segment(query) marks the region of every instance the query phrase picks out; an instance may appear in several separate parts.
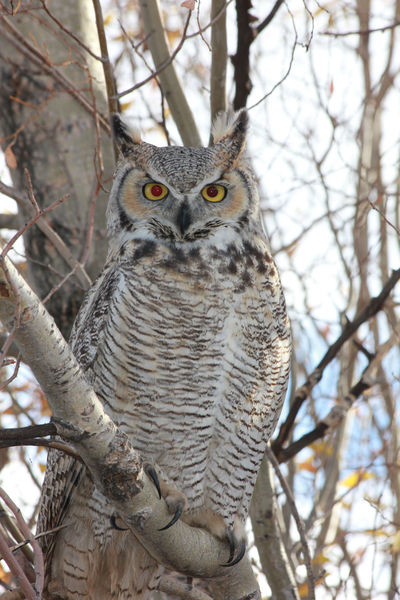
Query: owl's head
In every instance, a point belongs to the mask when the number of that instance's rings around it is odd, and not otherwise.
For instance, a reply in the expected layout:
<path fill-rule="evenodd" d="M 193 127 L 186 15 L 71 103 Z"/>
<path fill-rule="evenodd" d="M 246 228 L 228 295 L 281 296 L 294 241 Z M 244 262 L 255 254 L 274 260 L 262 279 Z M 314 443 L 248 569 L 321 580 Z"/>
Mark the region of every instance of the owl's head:
<path fill-rule="evenodd" d="M 243 110 L 230 118 L 222 114 L 213 127 L 213 144 L 208 147 L 158 147 L 142 141 L 138 136 L 130 135 L 117 114 L 113 116 L 112 123 L 115 137 L 122 155 L 111 192 L 108 210 L 108 232 L 111 239 L 119 238 L 124 241 L 131 238 L 149 239 L 177 243 L 195 242 L 199 240 L 228 238 L 239 231 L 259 222 L 258 194 L 253 173 L 243 155 L 248 119 L 247 112 Z"/>

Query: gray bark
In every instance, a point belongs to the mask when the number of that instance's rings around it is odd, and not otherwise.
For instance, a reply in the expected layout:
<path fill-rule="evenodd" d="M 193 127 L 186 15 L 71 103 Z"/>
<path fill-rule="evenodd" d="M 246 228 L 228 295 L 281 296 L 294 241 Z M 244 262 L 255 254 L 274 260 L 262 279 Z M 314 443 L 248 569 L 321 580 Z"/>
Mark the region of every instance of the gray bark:
<path fill-rule="evenodd" d="M 62 238 L 78 261 L 82 261 L 89 225 L 90 203 L 94 200 L 96 205 L 93 236 L 94 242 L 88 252 L 86 269 L 92 279 L 97 275 L 104 261 L 107 246 L 105 232 L 105 209 L 108 195 L 102 191 L 95 198 L 99 182 L 96 173 L 95 162 L 101 182 L 110 178 L 113 167 L 113 154 L 109 136 L 103 133 L 100 147 L 96 147 L 96 129 L 93 116 L 70 94 L 68 89 L 50 75 L 49 71 L 60 73 L 69 79 L 85 98 L 101 112 L 107 115 L 104 80 L 101 63 L 92 57 L 69 36 L 61 31 L 41 9 L 41 3 L 36 1 L 31 5 L 37 9 L 1 18 L 0 26 L 3 33 L 0 54 L 0 134 L 4 151 L 10 144 L 18 166 L 10 170 L 14 187 L 22 191 L 26 186 L 25 168 L 29 171 L 36 199 L 41 208 L 68 193 L 68 198 L 48 216 L 53 229 Z M 43 299 L 71 270 L 67 262 L 55 249 L 48 237 L 34 227 L 26 232 L 24 238 L 27 256 L 27 270 L 30 283 Z M 59 2 L 48 4 L 56 18 L 95 52 L 99 54 L 95 21 L 91 0 L 78 0 L 74 2 Z M 73 275 L 50 299 L 47 306 L 64 335 L 68 334 L 85 291 L 81 281 Z M 45 58 L 33 64 L 22 42 L 7 29 L 7 25 L 16 28 L 26 42 L 34 46 Z M 21 225 L 30 215 L 23 208 L 20 212 Z M 102 153 L 104 164 L 103 175 L 99 159 L 98 150 Z M 47 72 L 41 68 L 40 63 L 47 63 Z"/>

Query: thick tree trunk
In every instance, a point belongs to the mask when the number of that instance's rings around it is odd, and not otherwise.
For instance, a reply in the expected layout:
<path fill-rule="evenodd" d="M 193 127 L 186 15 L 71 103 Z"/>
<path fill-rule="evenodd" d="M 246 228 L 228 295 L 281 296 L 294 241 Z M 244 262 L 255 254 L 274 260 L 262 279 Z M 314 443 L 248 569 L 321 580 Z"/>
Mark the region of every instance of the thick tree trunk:
<path fill-rule="evenodd" d="M 29 171 L 36 199 L 41 209 L 66 194 L 70 196 L 48 216 L 53 229 L 60 235 L 79 262 L 87 252 L 86 270 L 91 278 L 95 277 L 103 264 L 106 251 L 105 212 L 107 196 L 99 185 L 110 178 L 113 166 L 113 152 L 108 134 L 102 133 L 100 144 L 97 136 L 94 116 L 71 95 L 68 85 L 54 78 L 51 73 L 59 74 L 67 78 L 92 107 L 107 116 L 105 92 L 102 64 L 81 47 L 45 13 L 40 2 L 34 2 L 34 8 L 28 12 L 24 3 L 17 14 L 10 14 L 0 20 L 2 35 L 0 81 L 0 135 L 3 149 L 11 148 L 16 160 L 16 168 L 10 169 L 14 186 L 21 191 L 26 187 L 25 168 Z M 25 235 L 28 279 L 41 298 L 45 297 L 70 272 L 71 268 L 49 239 L 35 227 L 28 230 Z M 49 6 L 54 16 L 99 56 L 95 19 L 91 0 L 78 0 L 74 2 L 52 2 Z M 47 306 L 64 335 L 68 335 L 73 320 L 82 300 L 85 285 L 73 274 L 50 299 Z M 93 243 L 88 247 L 92 207 L 95 202 Z M 24 43 L 31 45 L 37 53 L 34 64 Z M 21 224 L 32 215 L 22 209 L 20 216 Z M 104 162 L 104 171 L 101 165 L 101 154 Z"/>

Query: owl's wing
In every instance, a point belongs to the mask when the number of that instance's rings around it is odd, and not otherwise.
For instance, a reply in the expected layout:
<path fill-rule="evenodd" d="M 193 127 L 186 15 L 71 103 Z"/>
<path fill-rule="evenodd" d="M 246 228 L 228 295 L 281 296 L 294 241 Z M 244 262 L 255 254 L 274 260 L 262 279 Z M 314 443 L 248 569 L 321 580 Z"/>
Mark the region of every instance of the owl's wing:
<path fill-rule="evenodd" d="M 75 321 L 70 340 L 72 349 L 80 365 L 86 372 L 89 382 L 92 378 L 90 368 L 96 356 L 97 349 L 102 339 L 110 301 L 118 284 L 119 277 L 117 269 L 112 264 L 106 266 L 88 293 L 82 305 Z M 53 529 L 63 524 L 71 497 L 79 482 L 86 472 L 85 467 L 74 458 L 56 449 L 49 449 L 46 471 L 42 488 L 37 528 L 39 534 Z M 55 535 L 41 537 L 41 542 L 46 558 L 46 563 L 49 564 L 54 546 Z"/>
<path fill-rule="evenodd" d="M 219 398 L 214 418 L 213 447 L 208 463 L 205 483 L 211 508 L 223 516 L 231 527 L 236 516 L 243 520 L 246 516 L 256 478 L 266 445 L 278 419 L 286 391 L 290 366 L 291 339 L 289 322 L 277 271 L 271 260 L 266 275 L 252 272 L 256 284 L 248 287 L 230 313 L 226 327 L 226 346 Z"/>

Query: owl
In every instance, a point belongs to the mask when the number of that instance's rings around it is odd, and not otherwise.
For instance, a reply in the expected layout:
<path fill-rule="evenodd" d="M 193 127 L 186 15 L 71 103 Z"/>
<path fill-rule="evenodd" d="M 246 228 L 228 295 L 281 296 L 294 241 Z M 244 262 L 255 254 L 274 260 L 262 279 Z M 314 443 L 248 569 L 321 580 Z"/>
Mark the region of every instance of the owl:
<path fill-rule="evenodd" d="M 256 179 L 244 151 L 248 119 L 246 110 L 219 118 L 213 128 L 213 143 L 208 147 L 157 147 L 141 140 L 137 134 L 130 134 L 117 115 L 113 117 L 114 134 L 121 152 L 107 208 L 109 251 L 104 269 L 89 291 L 77 317 L 71 336 L 72 349 L 110 417 L 124 431 L 143 457 L 171 512 L 170 527 L 179 518 L 196 527 L 203 527 L 219 538 L 227 538 L 232 549 L 228 566 L 245 559 L 244 526 L 255 482 L 266 445 L 278 418 L 287 387 L 291 346 L 290 327 L 280 280 L 262 228 Z M 38 528 L 40 532 L 60 528 L 42 538 L 45 555 L 47 598 L 102 600 L 150 599 L 162 576 L 163 568 L 150 556 L 131 532 L 122 530 L 109 503 L 96 488 L 84 466 L 55 449 L 50 451 L 43 489 Z"/>

